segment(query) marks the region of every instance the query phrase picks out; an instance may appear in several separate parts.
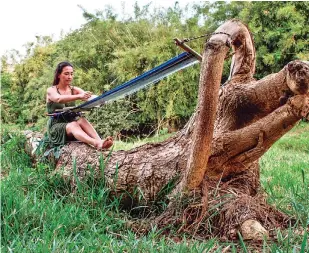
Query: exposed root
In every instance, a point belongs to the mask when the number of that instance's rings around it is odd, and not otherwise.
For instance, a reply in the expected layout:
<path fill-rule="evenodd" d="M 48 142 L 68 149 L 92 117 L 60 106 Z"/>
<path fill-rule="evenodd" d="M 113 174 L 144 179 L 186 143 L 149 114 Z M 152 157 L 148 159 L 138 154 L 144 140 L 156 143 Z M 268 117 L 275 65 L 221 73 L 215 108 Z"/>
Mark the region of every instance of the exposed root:
<path fill-rule="evenodd" d="M 241 224 L 245 221 L 249 219 L 257 220 L 265 228 L 270 232 L 270 236 L 275 235 L 271 232 L 278 228 L 286 228 L 291 220 L 291 218 L 267 204 L 265 196 L 261 193 L 255 193 L 251 190 L 252 182 L 247 178 L 252 178 L 252 171 L 239 174 L 232 179 L 224 182 L 204 181 L 204 185 L 207 185 L 208 191 L 202 188 L 200 191 L 196 191 L 177 200 L 174 199 L 165 212 L 154 220 L 155 224 L 162 229 L 167 228 L 169 232 L 172 228 L 177 234 L 186 233 L 193 237 L 206 238 L 217 236 L 223 240 L 231 240 L 238 239 L 238 234 Z"/>
<path fill-rule="evenodd" d="M 281 212 L 270 206 L 266 203 L 265 198 L 261 193 L 253 197 L 249 196 L 245 194 L 239 194 L 228 202 L 221 208 L 219 216 L 219 220 L 217 226 L 220 227 L 220 237 L 229 239 L 233 240 L 238 238 L 237 233 L 242 223 L 247 220 L 252 219 L 259 221 L 268 231 L 272 231 L 277 228 L 284 228 L 288 226 L 290 219 L 289 217 Z"/>

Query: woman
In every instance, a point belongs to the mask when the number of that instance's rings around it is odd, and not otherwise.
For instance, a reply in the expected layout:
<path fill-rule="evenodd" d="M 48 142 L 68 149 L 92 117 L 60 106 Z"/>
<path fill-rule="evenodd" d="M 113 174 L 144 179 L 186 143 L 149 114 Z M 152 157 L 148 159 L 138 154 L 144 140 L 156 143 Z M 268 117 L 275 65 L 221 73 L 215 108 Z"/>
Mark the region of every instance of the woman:
<path fill-rule="evenodd" d="M 103 141 L 90 123 L 85 118 L 76 116 L 70 117 L 61 116 L 57 117 L 50 117 L 47 127 L 48 136 L 53 145 L 63 145 L 68 140 L 76 139 L 93 146 L 99 150 L 102 149 L 107 149 L 113 145 L 113 139 L 110 137 Z M 68 62 L 60 62 L 57 66 L 54 77 L 53 85 L 47 89 L 46 104 L 47 102 L 47 110 L 49 114 L 54 113 L 56 109 L 62 109 L 65 107 L 75 106 L 75 100 L 81 100 L 86 101 L 91 97 L 92 93 L 88 91 L 84 91 L 80 88 L 71 86 L 73 78 L 73 66 Z"/>

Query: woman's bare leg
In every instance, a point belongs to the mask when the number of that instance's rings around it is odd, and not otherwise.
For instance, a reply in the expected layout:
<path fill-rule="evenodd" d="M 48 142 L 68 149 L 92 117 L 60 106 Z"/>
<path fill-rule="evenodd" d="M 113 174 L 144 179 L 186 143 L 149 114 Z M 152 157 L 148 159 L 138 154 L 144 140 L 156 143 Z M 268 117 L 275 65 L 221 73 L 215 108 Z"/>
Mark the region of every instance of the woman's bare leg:
<path fill-rule="evenodd" d="M 103 142 L 102 140 L 92 125 L 84 118 L 80 118 L 76 121 L 79 125 L 85 132 L 87 134 L 91 137 L 95 139 L 100 141 L 100 142 L 97 147 L 98 149 L 107 148 L 111 147 L 113 144 L 113 138 L 109 136 Z"/>
<path fill-rule="evenodd" d="M 72 136 L 72 135 L 78 140 L 93 146 L 97 148 L 98 149 L 108 148 L 112 146 L 113 144 L 112 138 L 110 137 L 108 137 L 104 142 L 99 136 L 98 139 L 94 138 L 93 137 L 88 135 L 80 125 L 78 122 L 70 122 L 72 123 L 68 123 L 66 127 L 66 132 L 68 136 Z"/>
<path fill-rule="evenodd" d="M 85 133 L 89 135 L 91 137 L 97 140 L 101 140 L 101 139 L 98 134 L 94 128 L 87 120 L 87 119 L 81 117 L 81 118 L 78 119 L 77 122 L 82 129 L 83 129 Z"/>
<path fill-rule="evenodd" d="M 88 144 L 96 147 L 98 145 L 99 141 L 100 140 L 97 140 L 88 135 L 80 126 L 77 122 L 71 122 L 66 125 L 66 132 L 68 136 L 72 136 L 72 135 L 78 140 Z"/>

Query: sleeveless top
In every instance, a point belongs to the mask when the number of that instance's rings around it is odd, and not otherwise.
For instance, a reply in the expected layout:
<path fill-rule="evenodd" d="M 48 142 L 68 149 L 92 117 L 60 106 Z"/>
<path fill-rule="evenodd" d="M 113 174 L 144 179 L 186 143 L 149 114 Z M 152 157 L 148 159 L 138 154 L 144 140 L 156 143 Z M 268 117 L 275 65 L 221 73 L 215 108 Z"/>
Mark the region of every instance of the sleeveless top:
<path fill-rule="evenodd" d="M 59 109 L 63 109 L 65 107 L 70 107 L 75 106 L 75 101 L 70 102 L 66 103 L 59 103 L 51 101 L 49 103 L 48 101 L 46 105 L 47 111 L 49 114 L 55 112 L 55 110 Z M 73 95 L 73 92 L 74 88 L 72 85 L 71 90 L 71 95 Z M 57 92 L 61 95 L 57 86 L 56 85 Z"/>
<path fill-rule="evenodd" d="M 65 144 L 67 140 L 66 129 L 66 125 L 71 122 L 77 120 L 77 116 L 76 118 L 71 118 L 69 119 L 62 116 L 58 116 L 60 117 L 50 117 L 47 123 L 47 133 L 50 141 L 53 146 L 63 145 Z M 57 109 L 62 109 L 65 107 L 70 107 L 75 106 L 75 101 L 70 102 L 66 103 L 59 103 L 50 101 L 46 103 L 47 112 L 49 113 L 53 113 Z M 71 87 L 71 93 L 73 96 L 73 87 Z M 57 87 L 57 91 L 60 95 L 60 93 Z"/>

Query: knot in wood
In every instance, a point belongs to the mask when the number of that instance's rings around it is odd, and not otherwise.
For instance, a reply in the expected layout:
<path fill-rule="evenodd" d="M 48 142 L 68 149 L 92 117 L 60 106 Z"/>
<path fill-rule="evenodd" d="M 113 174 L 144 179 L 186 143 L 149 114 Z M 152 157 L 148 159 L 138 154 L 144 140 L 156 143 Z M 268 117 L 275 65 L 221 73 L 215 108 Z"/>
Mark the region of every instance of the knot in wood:
<path fill-rule="evenodd" d="M 303 61 L 296 60 L 296 61 L 291 62 L 287 65 L 286 70 L 287 68 L 287 84 L 288 86 L 294 94 L 305 94 L 309 92 L 309 66 L 305 63 L 301 62 Z"/>

